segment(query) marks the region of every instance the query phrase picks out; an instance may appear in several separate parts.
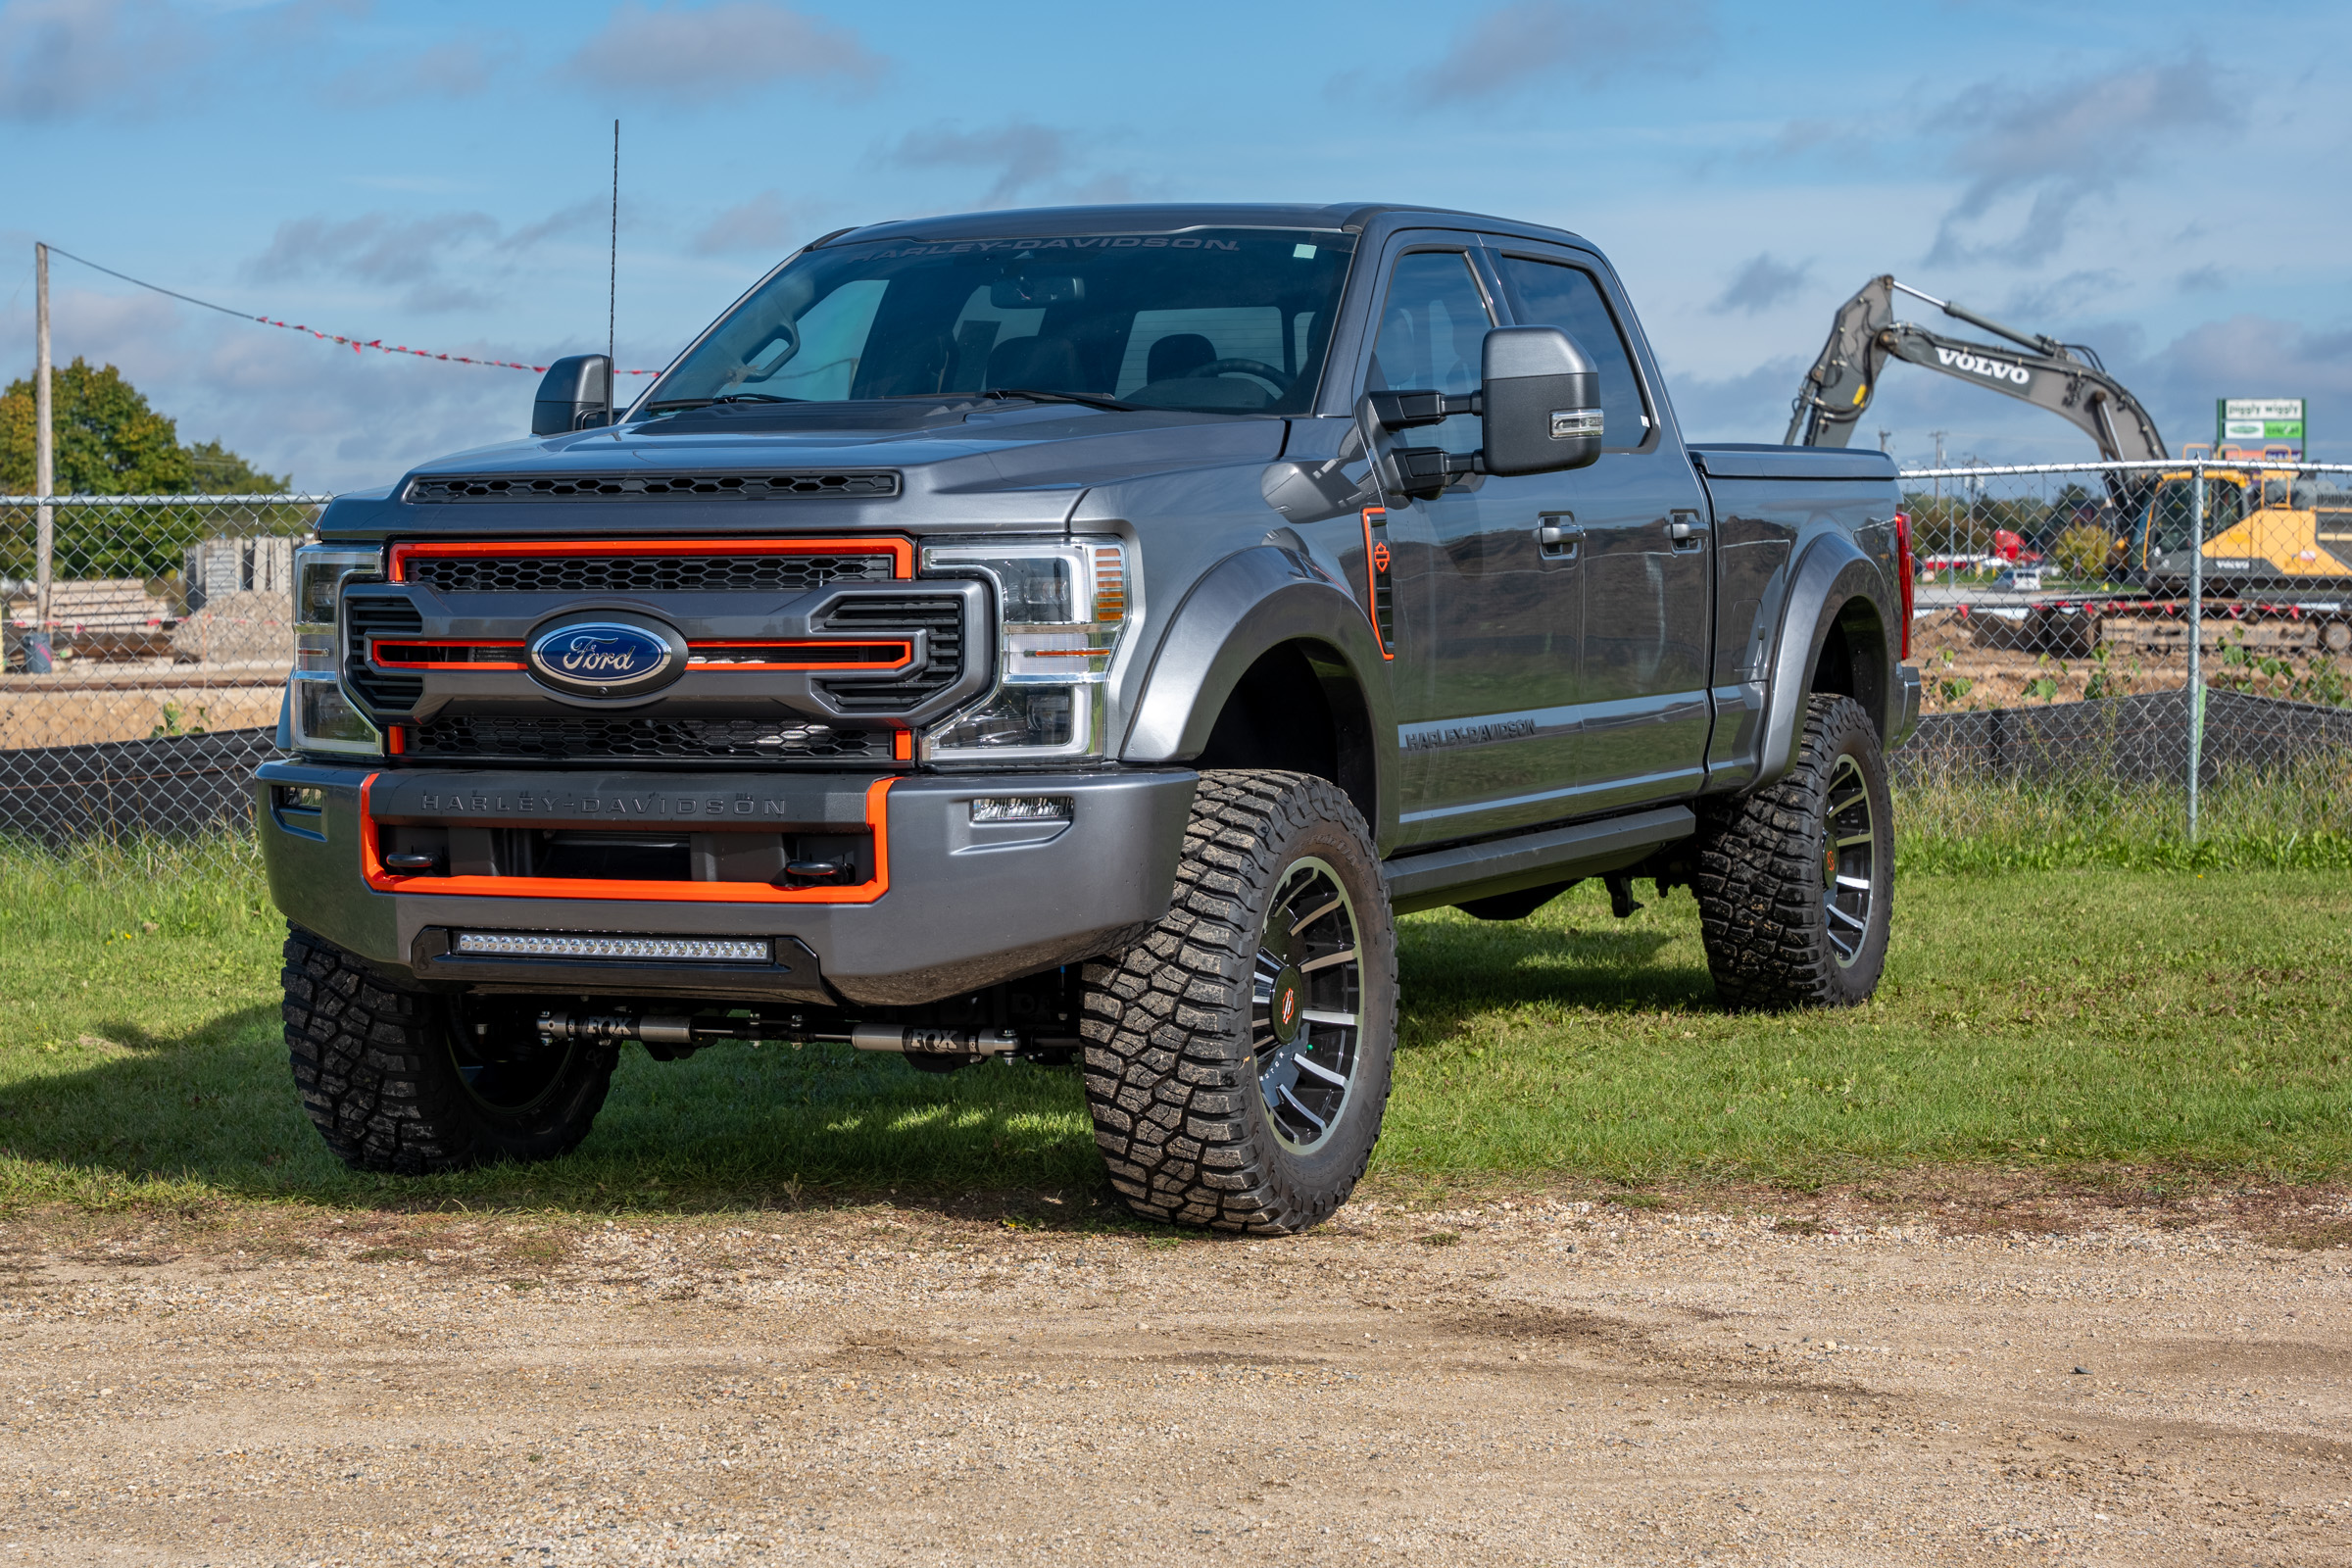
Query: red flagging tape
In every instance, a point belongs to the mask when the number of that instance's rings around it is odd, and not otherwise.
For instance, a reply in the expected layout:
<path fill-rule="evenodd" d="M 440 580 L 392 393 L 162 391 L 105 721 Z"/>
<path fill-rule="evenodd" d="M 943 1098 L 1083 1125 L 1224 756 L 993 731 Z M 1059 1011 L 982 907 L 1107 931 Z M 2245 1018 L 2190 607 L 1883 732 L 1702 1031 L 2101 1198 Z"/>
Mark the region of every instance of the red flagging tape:
<path fill-rule="evenodd" d="M 268 325 L 309 333 L 316 338 L 351 347 L 356 353 L 370 349 L 389 354 L 401 354 L 440 361 L 495 368 L 514 368 L 543 373 L 548 369 L 547 366 L 472 358 L 467 356 L 410 348 L 404 345 L 388 345 L 379 340 L 361 340 L 265 317 L 255 317 L 255 320 Z M 612 373 L 638 376 L 658 374 L 656 369 L 615 369 Z"/>

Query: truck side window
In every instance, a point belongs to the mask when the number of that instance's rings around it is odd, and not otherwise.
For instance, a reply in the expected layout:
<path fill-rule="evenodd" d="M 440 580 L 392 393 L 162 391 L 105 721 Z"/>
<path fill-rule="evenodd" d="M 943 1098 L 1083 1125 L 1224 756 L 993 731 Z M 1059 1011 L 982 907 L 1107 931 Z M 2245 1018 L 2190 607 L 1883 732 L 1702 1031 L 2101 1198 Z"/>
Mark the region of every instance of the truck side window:
<path fill-rule="evenodd" d="M 1648 428 L 1641 388 L 1627 346 L 1594 277 L 1580 268 L 1522 257 L 1501 257 L 1498 264 L 1518 324 L 1552 325 L 1567 331 L 1593 361 L 1600 374 L 1604 450 L 1622 451 L 1637 448 L 1646 439 Z"/>
<path fill-rule="evenodd" d="M 1493 323 L 1465 253 L 1448 251 L 1408 253 L 1396 264 L 1367 380 L 1368 389 L 1432 389 L 1451 393 L 1469 393 L 1480 385 L 1484 335 Z M 1477 450 L 1484 432 L 1476 416 L 1456 416 L 1438 427 L 1430 443 L 1457 453 Z"/>

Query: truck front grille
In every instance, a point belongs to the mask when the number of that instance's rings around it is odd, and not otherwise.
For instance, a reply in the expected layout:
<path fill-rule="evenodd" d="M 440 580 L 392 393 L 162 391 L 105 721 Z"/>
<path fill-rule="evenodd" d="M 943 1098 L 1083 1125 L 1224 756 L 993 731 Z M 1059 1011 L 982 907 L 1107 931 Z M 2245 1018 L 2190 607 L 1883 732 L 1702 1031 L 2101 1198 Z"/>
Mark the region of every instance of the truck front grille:
<path fill-rule="evenodd" d="M 736 555 L 649 554 L 514 556 L 421 555 L 406 564 L 406 578 L 444 592 L 604 593 L 769 592 L 800 594 L 837 582 L 889 580 L 895 575 L 893 559 L 889 554 Z"/>
<path fill-rule="evenodd" d="M 851 729 L 788 720 L 564 714 L 547 716 L 475 715 L 437 718 L 402 728 L 402 754 L 415 760 L 515 762 L 777 761 L 892 760 L 896 731 L 888 728 Z"/>

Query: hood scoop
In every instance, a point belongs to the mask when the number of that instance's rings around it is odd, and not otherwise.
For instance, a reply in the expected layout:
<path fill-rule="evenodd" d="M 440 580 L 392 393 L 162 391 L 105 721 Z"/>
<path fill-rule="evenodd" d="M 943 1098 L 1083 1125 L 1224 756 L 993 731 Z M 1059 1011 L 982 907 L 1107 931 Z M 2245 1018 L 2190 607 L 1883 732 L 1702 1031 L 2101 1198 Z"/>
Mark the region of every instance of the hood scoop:
<path fill-rule="evenodd" d="M 840 497 L 868 500 L 894 498 L 901 493 L 901 475 L 895 469 L 847 471 L 651 472 L 577 474 L 433 475 L 411 478 L 401 498 L 409 504 L 686 498 L 698 499 Z"/>

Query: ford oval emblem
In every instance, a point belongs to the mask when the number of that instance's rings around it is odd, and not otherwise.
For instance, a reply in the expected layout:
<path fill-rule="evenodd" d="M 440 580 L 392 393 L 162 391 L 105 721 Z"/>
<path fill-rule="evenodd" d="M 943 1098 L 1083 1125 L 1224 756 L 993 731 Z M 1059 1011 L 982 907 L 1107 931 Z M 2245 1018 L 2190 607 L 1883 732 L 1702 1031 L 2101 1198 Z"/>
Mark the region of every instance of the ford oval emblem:
<path fill-rule="evenodd" d="M 533 671 L 548 684 L 580 695 L 633 695 L 674 671 L 675 655 L 669 642 L 650 629 L 625 623 L 599 620 L 570 622 L 540 633 L 529 642 L 526 658 Z"/>

